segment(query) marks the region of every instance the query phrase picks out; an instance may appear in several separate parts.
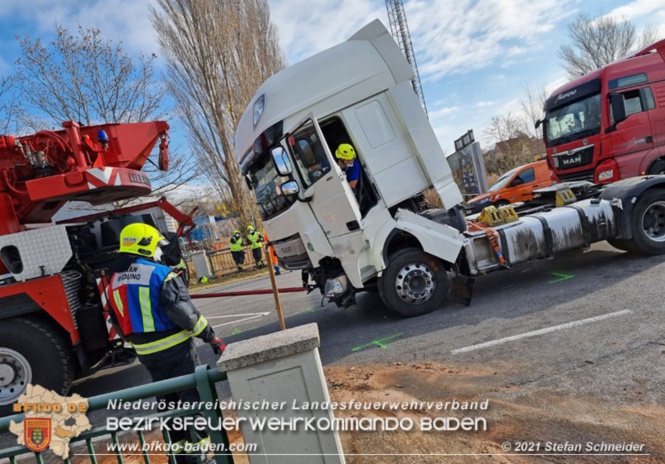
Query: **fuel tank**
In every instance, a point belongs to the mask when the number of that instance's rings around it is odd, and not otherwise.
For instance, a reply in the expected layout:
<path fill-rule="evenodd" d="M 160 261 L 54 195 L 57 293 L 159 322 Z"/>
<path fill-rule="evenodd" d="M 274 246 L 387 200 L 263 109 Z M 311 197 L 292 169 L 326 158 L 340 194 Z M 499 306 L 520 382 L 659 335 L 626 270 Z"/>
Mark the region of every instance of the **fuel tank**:
<path fill-rule="evenodd" d="M 591 199 L 577 202 L 570 205 L 558 207 L 551 210 L 523 217 L 514 222 L 494 227 L 494 239 L 490 240 L 486 231 L 465 232 L 467 240 L 465 247 L 470 269 L 472 275 L 482 274 L 531 260 L 551 257 L 555 254 L 567 250 L 587 247 L 592 243 L 616 237 L 617 233 L 616 219 L 610 202 L 606 200 Z M 494 247 L 499 249 L 506 263 L 502 263 Z"/>

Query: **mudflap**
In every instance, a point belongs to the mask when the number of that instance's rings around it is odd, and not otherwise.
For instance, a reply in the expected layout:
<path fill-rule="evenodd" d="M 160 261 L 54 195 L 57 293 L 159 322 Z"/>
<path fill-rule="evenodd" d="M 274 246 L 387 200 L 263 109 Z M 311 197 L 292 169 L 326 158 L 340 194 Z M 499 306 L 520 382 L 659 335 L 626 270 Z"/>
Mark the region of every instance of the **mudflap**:
<path fill-rule="evenodd" d="M 462 304 L 466 306 L 470 306 L 473 294 L 473 287 L 475 282 L 474 278 L 467 277 L 457 274 L 451 281 L 451 288 L 449 296 L 449 300 Z"/>

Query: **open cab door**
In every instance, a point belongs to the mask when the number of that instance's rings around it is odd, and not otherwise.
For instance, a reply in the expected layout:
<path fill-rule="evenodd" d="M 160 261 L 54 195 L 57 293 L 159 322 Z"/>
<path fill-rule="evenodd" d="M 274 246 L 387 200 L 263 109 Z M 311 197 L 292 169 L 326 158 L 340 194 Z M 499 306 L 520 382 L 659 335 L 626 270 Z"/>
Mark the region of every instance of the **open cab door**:
<path fill-rule="evenodd" d="M 281 140 L 281 145 L 290 153 L 294 166 L 293 178 L 299 183 L 301 190 L 298 197 L 303 201 L 307 201 L 329 240 L 361 230 L 361 216 L 356 198 L 343 173 L 336 161 L 316 119 L 310 114 Z"/>
<path fill-rule="evenodd" d="M 316 119 L 310 114 L 281 140 L 281 146 L 277 151 L 287 150 L 291 158 L 293 167 L 285 167 L 284 172 L 288 170 L 293 180 L 282 185 L 282 191 L 285 195 L 288 189 L 293 195 L 297 191 L 299 200 L 307 203 L 334 251 L 334 257 L 338 258 L 346 276 L 355 288 L 363 288 L 363 281 L 361 271 L 361 253 L 368 245 L 361 227 L 361 216 L 357 200 L 343 173 L 332 154 L 334 150 L 327 142 Z M 343 299 L 345 295 L 350 295 L 345 284 L 335 298 Z M 273 153 L 273 159 L 279 170 L 279 154 Z M 336 145 L 350 140 L 333 140 Z M 326 296 L 332 297 L 326 288 Z"/>

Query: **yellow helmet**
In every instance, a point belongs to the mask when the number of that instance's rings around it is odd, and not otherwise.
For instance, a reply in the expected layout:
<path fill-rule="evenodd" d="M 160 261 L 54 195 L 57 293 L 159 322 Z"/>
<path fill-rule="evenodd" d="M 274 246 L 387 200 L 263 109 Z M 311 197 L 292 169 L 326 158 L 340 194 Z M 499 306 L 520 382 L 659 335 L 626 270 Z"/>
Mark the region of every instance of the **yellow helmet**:
<path fill-rule="evenodd" d="M 145 257 L 153 257 L 158 246 L 168 245 L 168 242 L 162 234 L 155 228 L 149 225 L 141 223 L 133 223 L 124 227 L 120 235 L 120 245 L 119 252 L 124 253 L 133 254 Z"/>
<path fill-rule="evenodd" d="M 250 233 L 254 232 L 255 229 L 254 226 L 250 225 L 247 227 L 247 231 Z"/>
<path fill-rule="evenodd" d="M 354 148 L 349 144 L 344 143 L 340 144 L 335 153 L 336 158 L 344 160 L 353 160 L 356 155 Z"/>

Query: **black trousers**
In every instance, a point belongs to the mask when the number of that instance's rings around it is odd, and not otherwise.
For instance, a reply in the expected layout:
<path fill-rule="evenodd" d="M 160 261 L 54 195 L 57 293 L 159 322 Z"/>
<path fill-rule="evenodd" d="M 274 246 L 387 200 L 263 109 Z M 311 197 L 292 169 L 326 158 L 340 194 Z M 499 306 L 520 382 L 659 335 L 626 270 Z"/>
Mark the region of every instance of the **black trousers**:
<path fill-rule="evenodd" d="M 200 363 L 193 338 L 185 342 L 163 351 L 148 355 L 139 356 L 139 360 L 148 370 L 154 382 L 192 374 Z M 197 402 L 201 400 L 196 388 L 157 396 L 157 401 L 176 402 L 180 400 L 187 402 Z M 187 431 L 169 431 L 172 444 L 182 440 L 191 441 Z M 176 456 L 176 463 L 188 463 L 193 461 L 183 456 Z M 208 437 L 206 432 L 197 432 L 199 440 Z"/>
<path fill-rule="evenodd" d="M 242 265 L 244 264 L 245 256 L 245 252 L 243 251 L 231 251 L 232 256 L 237 266 L 238 265 Z"/>
<path fill-rule="evenodd" d="M 257 263 L 262 262 L 263 258 L 263 248 L 261 247 L 257 247 L 259 248 L 252 248 L 252 251 L 253 257 L 256 262 Z"/>

